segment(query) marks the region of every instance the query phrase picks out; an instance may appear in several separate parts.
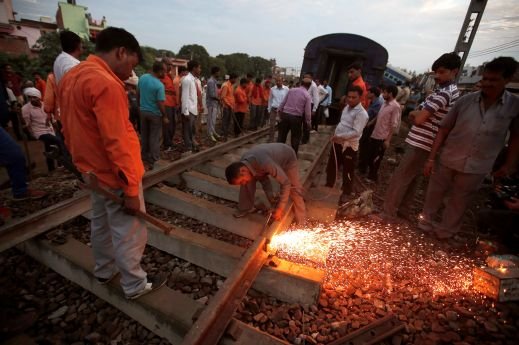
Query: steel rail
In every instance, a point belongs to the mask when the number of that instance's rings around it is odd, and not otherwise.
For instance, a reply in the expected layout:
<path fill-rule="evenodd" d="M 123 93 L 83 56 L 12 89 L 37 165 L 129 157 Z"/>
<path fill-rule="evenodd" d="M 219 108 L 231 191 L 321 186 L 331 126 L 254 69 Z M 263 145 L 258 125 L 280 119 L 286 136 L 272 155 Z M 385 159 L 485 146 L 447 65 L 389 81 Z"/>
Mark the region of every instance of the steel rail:
<path fill-rule="evenodd" d="M 27 240 L 37 236 L 63 223 L 83 214 L 91 209 L 91 204 L 89 198 L 89 193 L 83 191 L 74 197 L 60 202 L 54 205 L 36 212 L 30 215 L 6 224 L 0 228 L 0 252 L 8 249 Z M 195 166 L 209 159 L 215 158 L 227 152 L 231 149 L 255 140 L 267 134 L 269 129 L 265 128 L 229 141 L 155 169 L 145 175 L 143 179 L 143 188 L 146 189 L 161 182 L 165 179 Z"/>
<path fill-rule="evenodd" d="M 390 314 L 369 324 L 355 331 L 333 341 L 328 345 L 371 345 L 378 344 L 384 340 L 404 329 L 405 325 L 392 314 Z"/>
<path fill-rule="evenodd" d="M 226 280 L 218 292 L 207 307 L 202 312 L 187 334 L 184 338 L 182 345 L 213 345 L 217 344 L 226 331 L 227 327 L 231 321 L 235 311 L 241 301 L 247 293 L 257 275 L 262 268 L 268 257 L 267 248 L 267 244 L 272 236 L 290 224 L 292 217 L 290 214 L 293 206 L 292 201 L 286 207 L 283 219 L 279 222 L 274 222 L 270 228 L 264 230 L 247 250 L 242 257 L 233 272 Z M 329 149 L 330 144 L 328 141 L 319 152 L 317 159 L 315 159 L 311 166 L 303 184 L 305 188 L 309 187 L 315 174 L 317 174 L 323 158 Z"/>

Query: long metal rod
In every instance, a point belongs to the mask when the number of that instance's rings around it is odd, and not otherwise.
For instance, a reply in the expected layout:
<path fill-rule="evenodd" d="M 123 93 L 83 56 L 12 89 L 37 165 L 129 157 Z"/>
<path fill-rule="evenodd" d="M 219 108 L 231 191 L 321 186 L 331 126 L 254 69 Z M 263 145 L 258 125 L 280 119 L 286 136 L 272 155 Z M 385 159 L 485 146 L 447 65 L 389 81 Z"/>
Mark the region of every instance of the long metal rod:
<path fill-rule="evenodd" d="M 90 210 L 91 206 L 88 193 L 82 192 L 75 197 L 65 200 L 57 204 L 34 213 L 28 216 L 6 224 L 0 228 L 0 252 L 10 248 L 20 243 L 43 233 Z M 255 140 L 263 136 L 270 130 L 266 128 L 216 146 L 193 155 L 176 161 L 172 163 L 154 170 L 150 173 L 146 174 L 143 179 L 143 188 L 146 189 L 158 183 L 171 176 L 193 167 L 209 159 L 215 158 L 227 152 L 231 149 Z"/>
<path fill-rule="evenodd" d="M 234 312 L 248 291 L 268 256 L 266 249 L 269 240 L 281 227 L 288 226 L 290 222 L 286 221 L 293 205 L 291 202 L 286 209 L 285 215 L 283 221 L 274 223 L 268 230 L 265 226 L 262 232 L 246 252 L 231 275 L 227 278 L 224 284 L 202 313 L 183 340 L 182 345 L 216 345 L 226 330 L 227 326 L 231 320 Z M 329 143 L 320 152 L 318 157 L 313 163 L 308 174 L 305 177 L 304 186 L 308 187 L 319 168 L 322 157 L 325 156 Z"/>

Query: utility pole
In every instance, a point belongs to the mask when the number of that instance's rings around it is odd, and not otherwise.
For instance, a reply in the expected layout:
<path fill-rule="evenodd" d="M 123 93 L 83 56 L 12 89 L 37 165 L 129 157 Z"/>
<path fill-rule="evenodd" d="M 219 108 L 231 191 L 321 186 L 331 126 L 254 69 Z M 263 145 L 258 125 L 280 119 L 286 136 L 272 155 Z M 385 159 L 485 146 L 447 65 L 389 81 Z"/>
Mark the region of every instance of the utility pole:
<path fill-rule="evenodd" d="M 457 79 L 458 80 L 461 74 L 476 33 L 481 19 L 487 3 L 487 0 L 471 0 L 469 6 L 468 10 L 459 35 L 454 51 L 459 54 L 461 54 L 461 65 L 460 70 L 458 74 Z"/>

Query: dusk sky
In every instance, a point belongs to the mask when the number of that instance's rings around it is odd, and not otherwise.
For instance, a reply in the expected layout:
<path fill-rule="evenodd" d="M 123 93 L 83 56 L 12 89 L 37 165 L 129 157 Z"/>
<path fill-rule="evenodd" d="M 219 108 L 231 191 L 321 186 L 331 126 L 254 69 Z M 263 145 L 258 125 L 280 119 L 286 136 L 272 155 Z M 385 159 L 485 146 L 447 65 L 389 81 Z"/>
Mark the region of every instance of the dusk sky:
<path fill-rule="evenodd" d="M 419 72 L 427 70 L 435 59 L 443 53 L 454 49 L 470 0 L 397 0 L 371 1 L 331 0 L 214 0 L 210 1 L 164 0 L 143 1 L 135 0 L 77 0 L 78 4 L 86 6 L 94 19 L 100 19 L 105 16 L 109 25 L 124 28 L 134 34 L 142 45 L 171 50 L 176 53 L 185 44 L 199 44 L 205 47 L 211 56 L 239 52 L 266 58 L 275 58 L 279 66 L 301 68 L 305 46 L 312 38 L 331 33 L 353 33 L 367 37 L 384 46 L 388 51 L 390 64 Z M 519 61 L 519 4 L 517 0 L 489 0 L 473 45 L 467 64 L 478 65 L 497 56 L 512 56 Z M 38 19 L 41 15 L 55 18 L 58 2 L 54 0 L 12 0 L 18 18 Z"/>

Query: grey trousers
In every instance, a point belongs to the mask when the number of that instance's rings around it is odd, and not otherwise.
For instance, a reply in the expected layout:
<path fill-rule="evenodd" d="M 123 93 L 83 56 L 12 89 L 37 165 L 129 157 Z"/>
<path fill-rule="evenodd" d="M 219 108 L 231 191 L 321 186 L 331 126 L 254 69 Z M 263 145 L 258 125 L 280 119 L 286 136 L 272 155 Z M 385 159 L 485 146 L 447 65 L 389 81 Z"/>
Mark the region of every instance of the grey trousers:
<path fill-rule="evenodd" d="M 144 221 L 134 216 L 129 215 L 124 212 L 123 206 L 114 202 L 95 192 L 91 192 L 92 209 L 91 230 L 91 243 L 95 261 L 94 276 L 101 278 L 109 278 L 119 270 L 121 277 L 120 283 L 126 295 L 130 295 L 142 290 L 147 282 L 147 275 L 140 265 L 141 260 L 147 240 L 147 230 Z M 144 199 L 141 186 L 139 194 L 141 199 L 141 210 L 145 211 Z M 116 189 L 115 194 L 122 195 L 122 191 Z"/>
<path fill-rule="evenodd" d="M 399 165 L 392 175 L 385 195 L 383 208 L 385 213 L 390 216 L 396 216 L 398 210 L 408 209 L 412 203 L 415 195 L 419 177 L 423 172 L 424 165 L 428 158 L 430 152 L 410 145 L 406 145 L 405 153 Z"/>
<path fill-rule="evenodd" d="M 192 150 L 194 149 L 193 144 L 193 138 L 195 134 L 195 124 L 197 117 L 197 116 L 191 113 L 188 114 L 190 115 L 181 115 L 182 121 L 183 139 L 186 150 Z"/>
<path fill-rule="evenodd" d="M 300 224 L 304 223 L 306 218 L 306 210 L 303 195 L 304 197 L 304 190 L 300 182 L 298 165 L 296 161 L 292 166 L 284 170 L 284 171 L 291 183 L 290 192 L 289 196 L 293 202 L 296 221 Z M 238 210 L 248 210 L 254 207 L 256 187 L 256 182 L 260 182 L 267 196 L 272 196 L 272 186 L 269 177 L 267 177 L 261 180 L 252 179 L 249 183 L 240 187 Z"/>
<path fill-rule="evenodd" d="M 216 118 L 218 110 L 218 105 L 219 104 L 215 103 L 214 104 L 210 104 L 208 105 L 207 124 L 207 132 L 208 136 L 211 136 L 216 133 L 215 126 L 216 122 Z"/>
<path fill-rule="evenodd" d="M 152 165 L 160 159 L 160 143 L 162 128 L 162 116 L 157 115 L 146 111 L 141 111 L 141 146 L 142 144 L 141 152 L 142 160 L 148 164 Z"/>
<path fill-rule="evenodd" d="M 445 232 L 454 233 L 458 231 L 462 223 L 463 217 L 472 197 L 478 190 L 486 175 L 487 174 L 472 174 L 460 172 L 447 167 L 438 163 L 436 169 L 431 176 L 428 187 L 426 197 L 422 214 L 425 221 L 430 222 L 434 221 L 440 208 L 445 201 L 445 208 L 441 217 L 441 221 L 435 228 L 440 231 Z M 443 200 L 448 196 L 448 200 Z"/>

